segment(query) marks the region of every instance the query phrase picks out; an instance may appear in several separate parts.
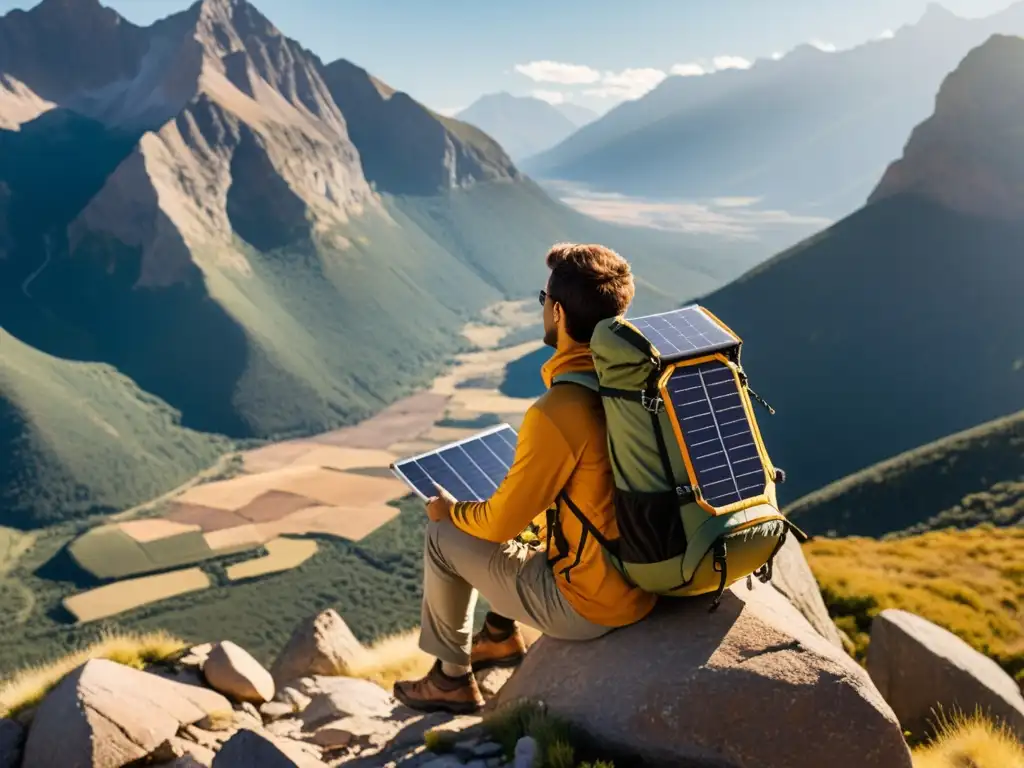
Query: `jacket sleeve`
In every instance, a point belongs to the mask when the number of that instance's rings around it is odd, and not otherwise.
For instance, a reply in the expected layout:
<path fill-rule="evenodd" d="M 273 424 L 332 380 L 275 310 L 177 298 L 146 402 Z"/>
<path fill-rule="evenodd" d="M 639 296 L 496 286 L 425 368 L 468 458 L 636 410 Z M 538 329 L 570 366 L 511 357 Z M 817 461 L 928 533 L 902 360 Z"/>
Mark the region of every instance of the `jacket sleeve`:
<path fill-rule="evenodd" d="M 456 502 L 452 512 L 452 521 L 461 530 L 480 539 L 500 543 L 514 538 L 553 504 L 574 470 L 576 459 L 569 444 L 559 429 L 541 409 L 532 406 L 526 413 L 520 429 L 513 463 L 505 479 L 489 500 L 482 502 Z"/>

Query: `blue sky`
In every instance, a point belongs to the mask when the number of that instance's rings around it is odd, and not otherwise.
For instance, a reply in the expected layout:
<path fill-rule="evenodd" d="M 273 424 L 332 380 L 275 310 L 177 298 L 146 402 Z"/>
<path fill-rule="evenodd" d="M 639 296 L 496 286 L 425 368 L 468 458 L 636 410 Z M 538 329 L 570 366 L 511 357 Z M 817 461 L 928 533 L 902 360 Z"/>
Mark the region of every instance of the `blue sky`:
<path fill-rule="evenodd" d="M 926 0 L 633 0 L 629 3 L 609 0 L 254 0 L 256 6 L 286 33 L 328 61 L 344 56 L 433 108 L 447 111 L 466 106 L 481 94 L 504 90 L 521 96 L 534 93 L 550 100 L 566 99 L 603 111 L 625 98 L 640 95 L 669 72 L 739 65 L 814 41 L 825 47 L 848 48 L 917 21 L 925 11 Z M 189 0 L 104 0 L 133 22 L 145 24 L 191 5 Z M 1008 7 L 1012 0 L 943 0 L 943 6 L 962 16 L 983 16 Z M 35 5 L 34 0 L 0 0 L 0 13 Z"/>

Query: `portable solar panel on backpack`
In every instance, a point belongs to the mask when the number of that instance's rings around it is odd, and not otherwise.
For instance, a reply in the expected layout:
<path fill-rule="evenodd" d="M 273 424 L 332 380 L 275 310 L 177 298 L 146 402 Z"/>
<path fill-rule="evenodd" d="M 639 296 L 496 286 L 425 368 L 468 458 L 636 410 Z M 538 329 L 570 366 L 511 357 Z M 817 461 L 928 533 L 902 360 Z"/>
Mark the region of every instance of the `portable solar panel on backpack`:
<path fill-rule="evenodd" d="M 645 591 L 663 595 L 690 596 L 715 592 L 714 609 L 726 587 L 740 579 L 757 575 L 763 582 L 771 578 L 773 560 L 791 529 L 801 540 L 807 538 L 779 512 L 775 487 L 785 476 L 772 465 L 760 435 L 751 399 L 770 406 L 749 389 L 740 361 L 741 339 L 703 307 L 692 305 L 676 311 L 629 320 L 619 317 L 599 323 L 590 342 L 597 378 L 572 373 L 557 377 L 555 381 L 573 381 L 600 392 L 606 416 L 608 448 L 614 475 L 618 539 L 600 541 L 612 561 L 628 580 Z M 584 512 L 569 506 L 578 517 Z"/>

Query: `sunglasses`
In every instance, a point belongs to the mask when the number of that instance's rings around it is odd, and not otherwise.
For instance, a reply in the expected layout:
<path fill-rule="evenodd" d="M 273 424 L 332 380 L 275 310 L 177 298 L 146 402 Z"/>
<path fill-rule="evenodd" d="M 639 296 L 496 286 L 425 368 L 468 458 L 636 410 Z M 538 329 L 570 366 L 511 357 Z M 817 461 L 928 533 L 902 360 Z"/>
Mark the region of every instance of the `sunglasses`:
<path fill-rule="evenodd" d="M 538 298 L 539 298 L 539 302 L 543 307 L 545 304 L 547 299 L 551 298 L 553 302 L 558 301 L 545 290 L 540 290 Z"/>

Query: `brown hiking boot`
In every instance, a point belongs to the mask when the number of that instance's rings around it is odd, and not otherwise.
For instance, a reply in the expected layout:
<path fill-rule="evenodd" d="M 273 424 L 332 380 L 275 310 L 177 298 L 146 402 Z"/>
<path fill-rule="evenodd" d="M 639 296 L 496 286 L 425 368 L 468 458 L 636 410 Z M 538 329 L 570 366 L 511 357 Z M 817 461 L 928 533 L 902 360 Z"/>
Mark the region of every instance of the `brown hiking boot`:
<path fill-rule="evenodd" d="M 503 637 L 485 623 L 482 629 L 473 638 L 471 653 L 473 671 L 477 672 L 497 667 L 508 668 L 518 666 L 522 661 L 526 652 L 526 645 L 518 626 L 514 627 L 513 631 Z"/>
<path fill-rule="evenodd" d="M 473 714 L 484 706 L 485 702 L 472 672 L 457 678 L 449 677 L 443 673 L 439 659 L 423 679 L 412 681 L 399 681 L 394 684 L 394 697 L 410 708 L 426 712 L 444 711 L 456 714 Z"/>

